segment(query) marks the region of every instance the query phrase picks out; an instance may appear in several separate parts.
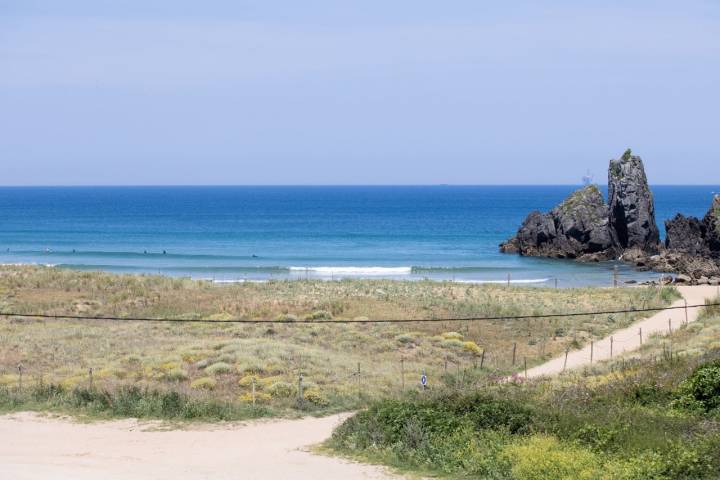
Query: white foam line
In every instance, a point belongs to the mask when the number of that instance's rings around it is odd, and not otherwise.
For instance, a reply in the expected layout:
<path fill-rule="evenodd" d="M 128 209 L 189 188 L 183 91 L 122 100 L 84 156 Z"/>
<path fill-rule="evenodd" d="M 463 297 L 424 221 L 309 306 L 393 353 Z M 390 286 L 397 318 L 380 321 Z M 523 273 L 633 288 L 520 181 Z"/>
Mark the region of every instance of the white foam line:
<path fill-rule="evenodd" d="M 456 283 L 488 284 L 506 284 L 509 282 L 506 280 L 481 280 L 463 279 L 455 280 Z M 550 281 L 550 278 L 544 278 L 540 279 L 528 279 L 510 280 L 510 284 L 528 284 L 545 283 Z"/>
<path fill-rule="evenodd" d="M 324 275 L 350 275 L 359 276 L 366 275 L 370 276 L 375 275 L 408 275 L 412 273 L 412 267 L 354 267 L 332 266 L 314 266 L 304 267 L 292 266 L 289 271 L 296 272 L 309 272 Z"/>

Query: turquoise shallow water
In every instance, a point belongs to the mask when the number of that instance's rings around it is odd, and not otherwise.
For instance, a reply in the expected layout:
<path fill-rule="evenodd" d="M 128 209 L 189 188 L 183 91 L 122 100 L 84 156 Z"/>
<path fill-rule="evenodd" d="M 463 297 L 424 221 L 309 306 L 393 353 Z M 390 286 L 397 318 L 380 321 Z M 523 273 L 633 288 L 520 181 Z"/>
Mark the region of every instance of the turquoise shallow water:
<path fill-rule="evenodd" d="M 406 279 L 430 278 L 472 282 L 506 282 L 509 274 L 512 282 L 552 286 L 557 278 L 560 286 L 605 285 L 611 283 L 613 263 L 585 265 L 572 262 L 498 254 L 497 244 L 513 234 L 527 213 L 532 209 L 549 210 L 577 186 L 430 186 L 402 187 L 10 187 L 0 188 L 0 263 L 26 263 L 54 265 L 65 268 L 178 275 L 222 281 L 259 280 L 274 278 L 319 278 L 328 279 L 370 277 Z M 710 204 L 712 192 L 720 190 L 719 186 L 654 186 L 658 225 L 678 212 L 702 217 Z M 639 272 L 619 264 L 621 280 L 654 278 L 658 274 Z"/>

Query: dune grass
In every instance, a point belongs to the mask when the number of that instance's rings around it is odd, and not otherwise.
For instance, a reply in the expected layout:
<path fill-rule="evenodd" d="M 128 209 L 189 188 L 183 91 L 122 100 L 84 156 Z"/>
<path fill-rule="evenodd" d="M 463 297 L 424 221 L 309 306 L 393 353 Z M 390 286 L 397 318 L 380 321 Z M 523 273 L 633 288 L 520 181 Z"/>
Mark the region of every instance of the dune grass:
<path fill-rule="evenodd" d="M 281 414 L 298 410 L 323 412 L 362 406 L 375 399 L 397 396 L 404 389 L 417 389 L 422 372 L 426 372 L 431 385 L 442 386 L 444 377 L 453 375 L 465 382 L 479 382 L 520 369 L 525 358 L 530 366 L 633 322 L 641 313 L 547 319 L 384 324 L 303 324 L 303 319 L 434 319 L 475 316 L 503 316 L 664 306 L 678 296 L 673 288 L 552 289 L 460 284 L 449 282 L 403 282 L 379 280 L 325 281 L 275 281 L 226 285 L 176 278 L 69 271 L 55 268 L 0 266 L 0 311 L 7 312 L 215 320 L 219 323 L 147 323 L 19 318 L 0 318 L 0 393 L 6 392 L 0 408 L 80 408 L 73 391 L 94 388 L 111 397 L 129 386 L 150 397 L 176 391 L 184 400 L 216 402 L 236 408 L 234 416 L 252 415 L 253 383 L 255 387 L 255 408 L 263 407 L 263 414 Z M 281 319 L 284 323 L 222 324 L 230 318 Z M 17 393 L 21 372 L 25 389 L 38 388 L 38 395 Z M 303 394 L 300 399 L 298 383 L 302 374 Z M 149 408 L 147 414 L 160 415 L 161 410 Z M 513 344 L 516 350 L 516 364 L 512 365 Z M 58 387 L 45 397 L 47 386 Z M 104 402 L 92 402 L 98 412 Z"/>

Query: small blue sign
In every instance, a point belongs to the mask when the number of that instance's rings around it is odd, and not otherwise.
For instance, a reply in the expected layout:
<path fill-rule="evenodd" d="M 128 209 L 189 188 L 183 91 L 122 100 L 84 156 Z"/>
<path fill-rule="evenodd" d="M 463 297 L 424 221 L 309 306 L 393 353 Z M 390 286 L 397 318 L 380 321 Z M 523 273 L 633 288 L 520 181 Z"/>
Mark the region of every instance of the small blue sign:
<path fill-rule="evenodd" d="M 421 377 L 421 384 L 424 388 L 427 384 L 427 377 L 424 373 Z"/>

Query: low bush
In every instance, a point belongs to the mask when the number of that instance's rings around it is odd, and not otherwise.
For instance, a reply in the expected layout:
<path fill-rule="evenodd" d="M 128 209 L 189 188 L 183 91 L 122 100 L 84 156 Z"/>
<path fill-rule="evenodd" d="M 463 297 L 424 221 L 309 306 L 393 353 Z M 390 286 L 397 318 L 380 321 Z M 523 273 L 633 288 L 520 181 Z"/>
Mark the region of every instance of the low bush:
<path fill-rule="evenodd" d="M 202 377 L 191 382 L 190 387 L 196 390 L 213 390 L 217 387 L 217 382 L 214 378 L 208 377 Z"/>
<path fill-rule="evenodd" d="M 272 397 L 277 398 L 290 398 L 296 394 L 296 390 L 294 385 L 287 382 L 280 381 L 274 383 L 268 387 L 268 392 Z"/>
<path fill-rule="evenodd" d="M 682 407 L 693 410 L 700 410 L 706 412 L 720 412 L 720 359 L 699 366 L 680 386 L 679 389 L 679 398 L 675 404 Z"/>
<path fill-rule="evenodd" d="M 511 469 L 513 478 L 517 480 L 593 480 L 602 478 L 602 464 L 597 455 L 589 450 L 565 443 L 561 443 L 555 438 L 542 435 L 536 435 L 521 443 L 510 445 L 503 452 L 505 460 L 512 465 Z"/>
<path fill-rule="evenodd" d="M 315 406 L 324 407 L 328 406 L 330 402 L 328 400 L 319 390 L 315 389 L 309 389 L 303 392 L 303 397 L 305 401 L 309 402 Z"/>
<path fill-rule="evenodd" d="M 205 372 L 212 375 L 216 375 L 230 373 L 233 369 L 231 365 L 227 363 L 223 362 L 217 362 L 205 368 Z"/>
<path fill-rule="evenodd" d="M 179 381 L 184 381 L 188 379 L 188 372 L 181 368 L 174 368 L 166 373 L 166 379 L 172 381 L 181 382 Z"/>
<path fill-rule="evenodd" d="M 256 392 L 254 396 L 255 403 L 258 404 L 263 403 L 261 404 L 269 403 L 272 398 L 269 394 L 261 392 Z M 238 398 L 238 400 L 245 403 L 253 403 L 253 395 L 250 391 L 242 394 Z"/>
<path fill-rule="evenodd" d="M 332 313 L 328 311 L 323 310 L 319 310 L 311 313 L 305 316 L 305 320 L 331 320 L 333 317 Z"/>
<path fill-rule="evenodd" d="M 246 387 L 244 388 L 251 387 L 253 383 L 254 381 L 257 389 L 261 388 L 260 381 L 259 377 L 258 377 L 254 375 L 248 375 L 243 377 L 238 381 L 238 385 L 241 387 Z"/>

